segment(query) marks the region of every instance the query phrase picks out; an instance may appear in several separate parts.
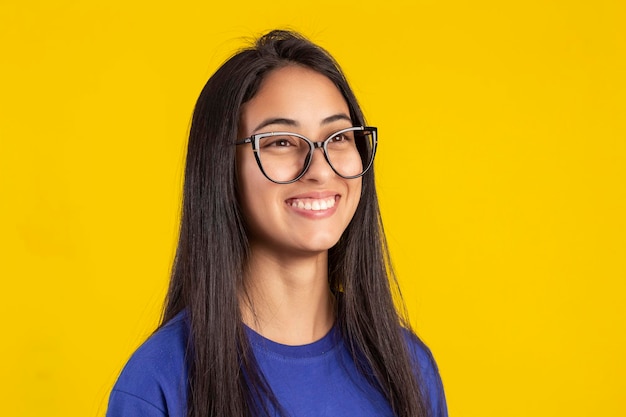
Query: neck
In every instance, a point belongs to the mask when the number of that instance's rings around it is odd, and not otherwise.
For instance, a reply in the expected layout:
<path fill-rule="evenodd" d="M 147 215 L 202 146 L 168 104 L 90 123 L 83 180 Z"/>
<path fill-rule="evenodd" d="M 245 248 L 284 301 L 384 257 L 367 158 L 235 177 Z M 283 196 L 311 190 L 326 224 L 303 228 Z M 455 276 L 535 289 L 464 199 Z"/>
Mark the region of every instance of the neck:
<path fill-rule="evenodd" d="M 240 303 L 244 323 L 261 335 L 276 342 L 288 345 L 299 345 L 311 343 L 324 337 L 333 325 L 335 316 L 334 299 L 328 284 L 328 260 L 326 251 L 314 255 L 297 257 L 278 254 L 253 247 L 244 279 L 245 289 L 240 296 Z"/>

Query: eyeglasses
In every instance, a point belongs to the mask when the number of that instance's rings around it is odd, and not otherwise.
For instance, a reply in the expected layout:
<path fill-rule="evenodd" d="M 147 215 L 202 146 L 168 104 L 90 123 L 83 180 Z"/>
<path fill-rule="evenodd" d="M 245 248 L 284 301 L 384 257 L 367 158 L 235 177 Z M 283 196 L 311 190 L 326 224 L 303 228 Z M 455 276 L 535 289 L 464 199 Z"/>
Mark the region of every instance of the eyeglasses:
<path fill-rule="evenodd" d="M 236 145 L 250 143 L 260 170 L 270 181 L 280 184 L 288 184 L 299 180 L 306 172 L 310 165 L 315 148 L 322 148 L 326 160 L 334 172 L 341 177 L 347 179 L 358 178 L 365 174 L 372 165 L 377 147 L 377 128 L 358 126 L 340 130 L 330 135 L 326 140 L 319 142 L 313 141 L 297 133 L 283 132 L 262 133 L 253 135 L 235 142 Z"/>

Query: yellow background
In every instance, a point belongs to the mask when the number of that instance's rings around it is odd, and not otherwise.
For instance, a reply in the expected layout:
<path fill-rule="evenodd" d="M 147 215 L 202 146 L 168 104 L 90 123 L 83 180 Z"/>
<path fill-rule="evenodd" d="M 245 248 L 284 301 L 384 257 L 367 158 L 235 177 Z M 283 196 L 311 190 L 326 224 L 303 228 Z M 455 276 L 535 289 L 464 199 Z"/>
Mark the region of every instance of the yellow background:
<path fill-rule="evenodd" d="M 387 232 L 413 324 L 435 353 L 444 380 L 451 415 L 467 417 L 536 416 L 626 416 L 626 323 L 626 4 L 623 0 L 563 1 L 317 1 L 162 2 L 158 1 L 6 0 L 0 1 L 0 294 L 0 402 L 3 416 L 103 416 L 108 392 L 125 360 L 157 324 L 176 238 L 185 137 L 195 99 L 207 78 L 244 40 L 275 27 L 294 27 L 331 51 L 344 67 L 371 124 L 381 129 L 377 172 Z"/>

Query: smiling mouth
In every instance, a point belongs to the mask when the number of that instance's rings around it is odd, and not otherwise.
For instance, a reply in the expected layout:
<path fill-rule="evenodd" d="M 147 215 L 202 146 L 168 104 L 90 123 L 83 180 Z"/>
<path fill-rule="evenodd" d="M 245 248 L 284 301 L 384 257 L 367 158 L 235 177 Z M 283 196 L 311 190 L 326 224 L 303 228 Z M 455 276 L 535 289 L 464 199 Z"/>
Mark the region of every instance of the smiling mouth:
<path fill-rule="evenodd" d="M 320 199 L 307 198 L 299 199 L 293 199 L 287 200 L 287 205 L 296 208 L 305 210 L 316 211 L 320 211 L 329 209 L 335 206 L 336 200 L 336 196 Z"/>

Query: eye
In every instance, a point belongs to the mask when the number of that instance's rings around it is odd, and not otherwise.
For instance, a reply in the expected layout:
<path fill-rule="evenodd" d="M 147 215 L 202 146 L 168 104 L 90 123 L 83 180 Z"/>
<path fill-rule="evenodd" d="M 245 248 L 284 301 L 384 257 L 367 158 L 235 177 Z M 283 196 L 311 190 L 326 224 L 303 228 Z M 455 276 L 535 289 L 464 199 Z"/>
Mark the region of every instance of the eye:
<path fill-rule="evenodd" d="M 334 142 L 342 142 L 347 141 L 349 140 L 348 136 L 344 133 L 343 133 L 332 137 L 331 141 Z"/>
<path fill-rule="evenodd" d="M 352 131 L 348 131 L 348 132 L 339 133 L 331 137 L 329 141 L 329 145 L 346 145 L 354 142 L 354 135 Z"/>
<path fill-rule="evenodd" d="M 287 139 L 281 138 L 277 138 L 279 139 L 275 139 L 270 145 L 272 146 L 283 147 L 291 146 L 291 144 Z"/>
<path fill-rule="evenodd" d="M 262 142 L 262 147 L 286 148 L 296 146 L 298 146 L 298 139 L 294 137 L 281 135 L 283 136 L 272 136 L 265 138 Z"/>

